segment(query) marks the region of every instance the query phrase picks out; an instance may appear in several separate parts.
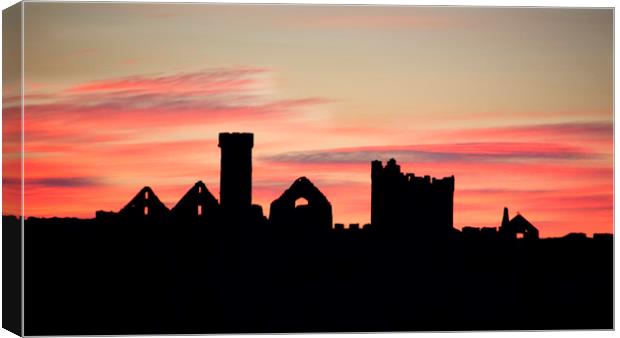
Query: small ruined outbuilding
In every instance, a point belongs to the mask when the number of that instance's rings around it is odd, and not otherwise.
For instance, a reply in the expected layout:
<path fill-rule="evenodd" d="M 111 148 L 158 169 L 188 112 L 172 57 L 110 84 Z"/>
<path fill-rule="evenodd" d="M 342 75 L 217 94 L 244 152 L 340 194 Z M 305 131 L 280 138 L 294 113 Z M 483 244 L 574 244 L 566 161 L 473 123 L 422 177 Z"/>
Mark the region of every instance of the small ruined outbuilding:
<path fill-rule="evenodd" d="M 518 238 L 531 239 L 539 239 L 539 232 L 537 228 L 524 217 L 520 214 L 517 214 L 516 216 L 509 220 L 508 208 L 504 208 L 502 223 L 499 229 L 499 234 L 505 238 L 514 239 Z"/>

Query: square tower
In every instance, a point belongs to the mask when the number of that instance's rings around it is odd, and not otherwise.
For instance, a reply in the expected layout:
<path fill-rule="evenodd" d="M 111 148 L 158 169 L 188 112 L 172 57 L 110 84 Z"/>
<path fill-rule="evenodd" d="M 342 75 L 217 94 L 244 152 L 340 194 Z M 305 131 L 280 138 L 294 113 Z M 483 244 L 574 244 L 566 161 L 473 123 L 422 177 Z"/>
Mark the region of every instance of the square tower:
<path fill-rule="evenodd" d="M 252 203 L 252 159 L 253 137 L 253 133 L 219 133 L 219 145 L 221 149 L 220 190 L 220 200 L 222 208 L 231 209 L 238 209 L 249 208 Z"/>

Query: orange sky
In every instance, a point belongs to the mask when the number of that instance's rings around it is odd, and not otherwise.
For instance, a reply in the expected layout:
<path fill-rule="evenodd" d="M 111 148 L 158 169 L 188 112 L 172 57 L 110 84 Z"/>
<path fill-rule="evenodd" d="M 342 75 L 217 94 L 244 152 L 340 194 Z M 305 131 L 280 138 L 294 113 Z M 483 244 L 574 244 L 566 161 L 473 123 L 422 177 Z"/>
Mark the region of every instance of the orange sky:
<path fill-rule="evenodd" d="M 216 136 L 223 131 L 243 131 L 255 133 L 253 188 L 254 201 L 268 214 L 269 206 L 298 176 L 307 176 L 332 201 L 335 223 L 367 223 L 370 218 L 370 160 L 396 158 L 405 172 L 439 177 L 456 175 L 455 226 L 498 226 L 504 205 L 514 214 L 518 211 L 538 227 L 542 236 L 559 236 L 571 232 L 613 232 L 612 10 L 314 6 L 277 6 L 27 3 L 25 15 L 25 216 L 62 216 L 93 217 L 96 210 L 119 210 L 142 186 L 149 185 L 166 205 L 171 208 L 196 181 L 202 180 L 219 199 L 219 150 Z M 4 110 L 4 134 L 19 132 L 10 126 L 11 110 Z M 14 188 L 17 178 L 4 175 L 4 189 Z M 5 98 L 5 104 L 16 103 L 15 98 Z"/>

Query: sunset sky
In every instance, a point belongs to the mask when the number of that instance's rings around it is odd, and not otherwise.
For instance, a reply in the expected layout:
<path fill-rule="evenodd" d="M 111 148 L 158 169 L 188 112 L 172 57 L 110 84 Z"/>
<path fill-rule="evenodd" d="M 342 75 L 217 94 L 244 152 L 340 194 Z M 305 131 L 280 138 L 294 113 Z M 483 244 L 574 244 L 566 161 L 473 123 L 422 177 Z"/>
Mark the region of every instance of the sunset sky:
<path fill-rule="evenodd" d="M 370 221 L 370 160 L 396 158 L 405 172 L 438 177 L 456 175 L 454 226 L 499 226 L 504 205 L 528 218 L 545 238 L 573 232 L 613 232 L 613 13 L 611 9 L 573 9 L 263 5 L 25 3 L 25 215 L 93 217 L 96 210 L 119 210 L 146 184 L 171 208 L 195 182 L 201 179 L 219 200 L 219 131 L 254 132 L 253 200 L 268 216 L 269 206 L 297 177 L 307 176 L 332 202 L 335 223 L 366 223 Z M 5 189 L 19 183 L 5 176 Z"/>

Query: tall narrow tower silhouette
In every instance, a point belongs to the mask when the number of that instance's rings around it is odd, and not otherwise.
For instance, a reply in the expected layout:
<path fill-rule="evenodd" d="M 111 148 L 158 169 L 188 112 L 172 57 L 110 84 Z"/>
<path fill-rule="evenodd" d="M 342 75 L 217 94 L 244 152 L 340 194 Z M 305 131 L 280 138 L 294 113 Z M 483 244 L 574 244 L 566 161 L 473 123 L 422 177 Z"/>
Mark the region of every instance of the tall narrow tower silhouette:
<path fill-rule="evenodd" d="M 251 191 L 252 189 L 252 157 L 253 137 L 253 133 L 219 133 L 219 145 L 221 149 L 220 190 L 220 200 L 222 208 L 231 209 L 240 209 L 250 207 L 252 203 Z"/>
<path fill-rule="evenodd" d="M 509 218 L 509 212 L 507 207 L 504 207 L 503 215 L 501 225 L 501 227 L 507 227 L 510 219 Z"/>

